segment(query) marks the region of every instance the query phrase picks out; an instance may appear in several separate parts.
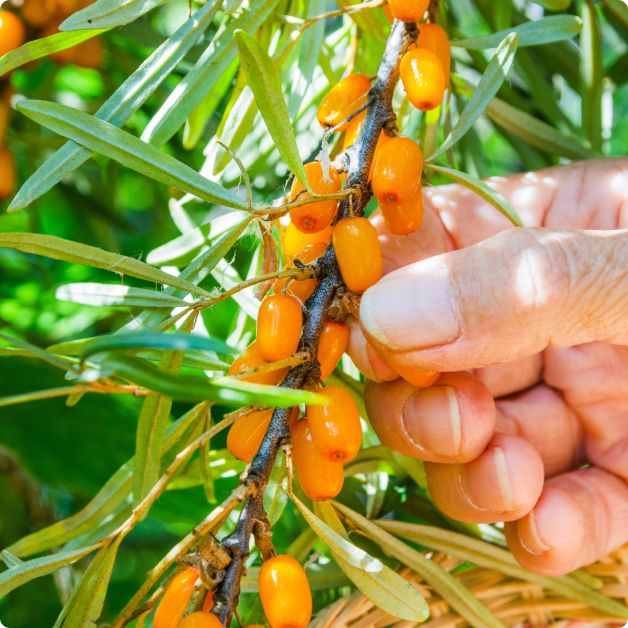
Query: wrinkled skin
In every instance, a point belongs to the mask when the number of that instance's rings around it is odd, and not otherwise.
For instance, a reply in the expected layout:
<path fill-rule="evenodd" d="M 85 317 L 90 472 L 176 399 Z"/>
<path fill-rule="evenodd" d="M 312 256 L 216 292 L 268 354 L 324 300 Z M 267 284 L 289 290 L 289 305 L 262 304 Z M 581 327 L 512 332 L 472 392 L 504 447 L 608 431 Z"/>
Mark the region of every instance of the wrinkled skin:
<path fill-rule="evenodd" d="M 448 515 L 468 522 L 506 522 L 506 536 L 513 554 L 522 565 L 539 573 L 557 575 L 577 569 L 628 541 L 628 221 L 628 159 L 586 162 L 488 181 L 516 208 L 527 228 L 515 230 L 494 208 L 472 192 L 454 185 L 424 190 L 425 220 L 420 230 L 406 237 L 389 234 L 380 216 L 372 218 L 380 237 L 387 275 L 363 295 L 359 320 L 351 324 L 350 354 L 368 378 L 366 397 L 370 418 L 382 441 L 394 450 L 424 460 L 431 494 L 439 507 Z M 394 364 L 438 370 L 444 373 L 430 388 L 418 390 L 395 376 Z"/>

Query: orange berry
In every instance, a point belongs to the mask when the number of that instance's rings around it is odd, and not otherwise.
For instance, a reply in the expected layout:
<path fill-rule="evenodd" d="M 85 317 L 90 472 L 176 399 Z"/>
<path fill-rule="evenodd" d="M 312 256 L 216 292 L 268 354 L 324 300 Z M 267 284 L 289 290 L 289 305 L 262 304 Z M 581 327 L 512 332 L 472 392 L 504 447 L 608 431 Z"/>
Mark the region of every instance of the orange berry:
<path fill-rule="evenodd" d="M 93 38 L 73 47 L 55 52 L 51 56 L 57 63 L 73 65 L 80 67 L 91 69 L 97 69 L 102 66 L 103 52 L 102 41 L 98 38 Z M 47 36 L 58 33 L 57 28 L 45 29 L 43 34 Z"/>
<path fill-rule="evenodd" d="M 393 366 L 394 370 L 407 382 L 419 388 L 423 388 L 431 386 L 441 374 L 435 371 L 425 370 L 417 367 Z"/>
<path fill-rule="evenodd" d="M 268 361 L 275 361 L 284 359 L 293 355 L 298 348 L 303 320 L 301 304 L 292 296 L 285 294 L 275 294 L 265 298 L 259 309 L 257 323 L 257 342 L 261 355 Z"/>
<path fill-rule="evenodd" d="M 439 25 L 435 23 L 425 23 L 419 25 L 419 29 L 418 48 L 430 50 L 435 53 L 440 60 L 442 64 L 445 76 L 445 85 L 449 85 L 450 71 L 450 45 L 448 36 L 445 30 Z"/>
<path fill-rule="evenodd" d="M 352 119 L 348 124 L 344 135 L 342 147 L 343 151 L 347 150 L 350 146 L 354 144 L 360 132 L 366 117 L 366 111 L 363 111 Z"/>
<path fill-rule="evenodd" d="M 53 12 L 50 9 L 48 0 L 26 0 L 22 7 L 22 17 L 28 24 L 36 28 L 40 28 L 51 22 L 54 16 Z"/>
<path fill-rule="evenodd" d="M 380 246 L 376 230 L 366 218 L 360 217 L 342 219 L 335 227 L 332 236 L 332 240 L 337 260 L 344 282 L 349 290 L 359 293 L 363 292 L 381 278 L 383 271 L 383 264 Z"/>
<path fill-rule="evenodd" d="M 312 599 L 311 590 L 304 570 L 300 563 L 290 556 L 286 555 L 278 555 L 264 562 L 260 570 L 258 580 L 259 592 L 264 612 L 271 628 L 304 628 L 308 625 L 312 611 Z"/>
<path fill-rule="evenodd" d="M 394 17 L 390 8 L 389 4 L 385 4 L 383 7 L 384 13 L 389 23 L 393 24 L 391 23 L 394 21 Z"/>
<path fill-rule="evenodd" d="M 0 143 L 2 143 L 7 131 L 9 120 L 10 111 L 10 107 L 8 102 L 4 100 L 0 100 Z"/>
<path fill-rule="evenodd" d="M 281 232 L 281 236 L 283 249 L 284 259 L 291 260 L 307 246 L 311 244 L 323 244 L 328 245 L 331 237 L 333 227 L 329 226 L 320 231 L 312 233 L 305 233 L 296 228 L 293 223 L 289 223 Z"/>
<path fill-rule="evenodd" d="M 271 421 L 273 410 L 269 409 L 251 412 L 237 419 L 230 428 L 227 437 L 227 447 L 234 457 L 245 462 L 249 463 L 257 452 Z"/>
<path fill-rule="evenodd" d="M 347 348 L 349 339 L 349 328 L 343 324 L 327 320 L 321 334 L 317 356 L 320 365 L 321 379 L 325 380 L 335 369 Z"/>
<path fill-rule="evenodd" d="M 332 199 L 314 202 L 296 207 L 290 210 L 291 221 L 297 229 L 305 233 L 319 232 L 329 226 L 335 215 L 338 201 Z M 326 180 L 321 163 L 316 161 L 308 163 L 304 166 L 307 179 L 313 192 L 317 194 L 330 194 L 339 192 L 342 184 L 336 171 L 330 168 Z M 299 180 L 295 179 L 291 188 L 290 201 L 305 200 L 312 197 L 306 192 L 301 193 L 305 188 Z"/>
<path fill-rule="evenodd" d="M 0 199 L 5 199 L 12 195 L 15 190 L 17 175 L 14 158 L 12 152 L 8 149 L 0 146 Z"/>
<path fill-rule="evenodd" d="M 382 200 L 380 203 L 380 208 L 385 222 L 391 232 L 397 235 L 406 235 L 415 231 L 421 226 L 423 215 L 423 200 L 420 186 L 419 189 L 413 197 L 406 199 L 390 202 Z"/>
<path fill-rule="evenodd" d="M 391 12 L 396 19 L 406 22 L 415 22 L 421 19 L 429 6 L 429 0 L 389 0 L 389 5 Z"/>
<path fill-rule="evenodd" d="M 402 58 L 400 65 L 400 75 L 407 97 L 416 108 L 426 111 L 433 109 L 441 103 L 446 86 L 445 79 L 445 73 L 442 60 L 431 50 L 420 48 L 416 48 L 407 52 Z"/>
<path fill-rule="evenodd" d="M 0 56 L 1 56 L 21 46 L 26 40 L 26 31 L 19 17 L 13 13 L 5 10 L 0 10 Z"/>
<path fill-rule="evenodd" d="M 296 297 L 299 301 L 305 302 L 311 295 L 319 282 L 315 279 L 311 279 L 297 280 L 285 278 L 280 278 L 275 281 L 273 288 L 275 293 L 280 293 L 286 291 Z M 306 265 L 311 263 L 323 255 L 328 245 L 320 242 L 308 245 L 297 254 L 293 258 L 289 263 L 284 266 L 284 269 L 296 268 L 294 261 L 295 259 Z"/>
<path fill-rule="evenodd" d="M 235 360 L 228 371 L 228 375 L 236 375 L 256 368 L 267 364 L 260 351 L 257 342 L 253 341 L 247 348 L 242 355 Z M 271 385 L 277 385 L 286 374 L 288 369 L 284 368 L 253 375 L 242 379 L 246 381 L 253 383 Z"/>
<path fill-rule="evenodd" d="M 341 490 L 344 479 L 344 471 L 342 462 L 335 462 L 323 456 L 316 446 L 313 441 L 308 419 L 302 419 L 297 422 L 292 432 L 292 454 L 294 467 L 301 487 L 305 494 L 311 499 L 316 501 L 335 498 Z"/>
<path fill-rule="evenodd" d="M 333 86 L 320 103 L 317 114 L 318 120 L 323 128 L 334 127 L 366 103 L 368 94 L 371 87 L 371 80 L 364 74 L 355 74 L 345 77 Z M 346 129 L 346 123 L 337 130 L 342 131 Z"/>
<path fill-rule="evenodd" d="M 312 405 L 308 407 L 307 415 L 314 445 L 323 456 L 331 461 L 344 463 L 353 459 L 360 449 L 362 440 L 362 431 L 359 412 L 357 405 L 350 393 L 342 388 L 334 386 L 327 386 L 321 391 L 328 399 L 327 404 L 318 406 Z"/>
<path fill-rule="evenodd" d="M 223 628 L 223 624 L 216 615 L 210 613 L 194 612 L 185 617 L 179 624 L 177 628 Z"/>
<path fill-rule="evenodd" d="M 199 577 L 199 570 L 195 567 L 191 567 L 181 572 L 174 577 L 168 586 L 156 610 L 153 621 L 154 628 L 177 628 L 191 599 L 195 589 L 195 584 Z"/>
<path fill-rule="evenodd" d="M 213 609 L 214 605 L 214 598 L 215 592 L 213 591 L 208 591 L 208 592 L 203 603 L 202 610 L 204 612 L 209 612 Z"/>

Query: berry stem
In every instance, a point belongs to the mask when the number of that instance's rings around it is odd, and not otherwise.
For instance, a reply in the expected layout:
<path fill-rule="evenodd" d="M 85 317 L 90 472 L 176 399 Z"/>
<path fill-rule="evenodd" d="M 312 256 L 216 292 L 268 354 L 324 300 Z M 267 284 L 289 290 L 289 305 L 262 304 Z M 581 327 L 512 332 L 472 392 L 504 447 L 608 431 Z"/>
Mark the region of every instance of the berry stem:
<path fill-rule="evenodd" d="M 252 534 L 265 560 L 274 553 L 270 536 L 270 531 L 263 503 L 264 493 L 278 453 L 289 436 L 289 418 L 292 408 L 277 408 L 274 412 L 268 429 L 258 450 L 241 481 L 251 490 L 244 502 L 238 523 L 234 531 L 222 541 L 222 545 L 231 555 L 232 560 L 226 568 L 224 578 L 216 590 L 214 611 L 225 625 L 229 625 L 240 595 L 240 581 L 245 569 L 245 562 L 250 552 L 250 540 Z M 399 64 L 402 56 L 416 36 L 416 24 L 406 24 L 396 21 L 391 31 L 375 82 L 369 93 L 369 106 L 361 132 L 348 153 L 347 179 L 345 189 L 353 188 L 353 192 L 340 200 L 336 221 L 351 216 L 362 216 L 372 194 L 368 180 L 369 170 L 381 130 L 393 126 L 395 117 L 392 108 L 392 97 L 399 75 Z M 305 305 L 304 322 L 299 351 L 308 355 L 309 359 L 293 367 L 279 386 L 294 389 L 315 386 L 320 379 L 320 368 L 316 358 L 321 335 L 330 310 L 336 299 L 346 292 L 338 266 L 332 244 L 316 262 L 316 267 L 319 284 Z"/>

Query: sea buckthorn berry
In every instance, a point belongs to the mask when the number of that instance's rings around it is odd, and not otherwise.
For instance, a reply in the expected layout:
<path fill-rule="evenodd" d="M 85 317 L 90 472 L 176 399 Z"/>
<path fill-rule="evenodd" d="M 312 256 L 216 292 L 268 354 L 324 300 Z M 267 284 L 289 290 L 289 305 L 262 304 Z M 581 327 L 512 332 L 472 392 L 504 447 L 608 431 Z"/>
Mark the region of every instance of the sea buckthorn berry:
<path fill-rule="evenodd" d="M 223 628 L 223 624 L 216 615 L 210 613 L 194 612 L 185 617 L 179 624 L 177 628 Z"/>
<path fill-rule="evenodd" d="M 363 111 L 352 119 L 348 124 L 344 135 L 342 147 L 344 151 L 354 144 L 360 132 L 366 117 L 366 111 Z"/>
<path fill-rule="evenodd" d="M 26 0 L 23 4 L 21 13 L 24 20 L 30 25 L 36 28 L 40 28 L 51 22 L 54 16 L 54 13 L 46 0 Z"/>
<path fill-rule="evenodd" d="M 304 570 L 300 563 L 290 556 L 286 555 L 278 555 L 264 562 L 260 570 L 258 580 L 259 592 L 264 612 L 271 628 L 304 628 L 308 625 L 312 611 L 312 599 L 311 590 Z"/>
<path fill-rule="evenodd" d="M 230 428 L 227 437 L 227 447 L 233 456 L 245 462 L 249 463 L 257 452 L 270 423 L 273 411 L 271 409 L 251 412 L 237 419 Z"/>
<path fill-rule="evenodd" d="M 231 366 L 228 372 L 229 375 L 236 375 L 268 364 L 264 359 L 259 349 L 257 342 L 253 341 L 241 356 L 236 359 Z M 253 383 L 269 385 L 276 385 L 281 381 L 287 372 L 287 367 L 249 376 L 242 380 Z"/>
<path fill-rule="evenodd" d="M 300 419 L 292 431 L 292 454 L 294 466 L 300 485 L 304 493 L 311 499 L 315 501 L 331 499 L 337 496 L 341 491 L 344 479 L 343 463 L 332 461 L 322 455 L 313 441 L 308 419 Z"/>
<path fill-rule="evenodd" d="M 371 80 L 364 74 L 354 74 L 344 78 L 334 85 L 320 103 L 317 116 L 320 124 L 323 128 L 334 127 L 366 103 L 368 93 L 371 87 Z M 346 123 L 337 130 L 342 131 L 348 127 Z"/>
<path fill-rule="evenodd" d="M 389 0 L 389 5 L 392 15 L 397 19 L 406 22 L 415 22 L 422 18 L 429 5 L 429 0 Z"/>
<path fill-rule="evenodd" d="M 1 56 L 21 46 L 26 41 L 26 33 L 23 24 L 17 15 L 9 11 L 0 9 L 0 56 Z"/>
<path fill-rule="evenodd" d="M 168 586 L 156 610 L 153 621 L 154 628 L 177 628 L 191 599 L 195 589 L 195 584 L 199 577 L 199 570 L 195 567 L 191 567 L 181 572 L 174 577 Z"/>
<path fill-rule="evenodd" d="M 297 229 L 305 233 L 312 233 L 320 231 L 329 226 L 335 215 L 338 202 L 334 199 L 318 201 L 292 208 L 290 212 L 291 221 Z M 339 192 L 341 188 L 341 181 L 336 171 L 330 168 L 326 178 L 321 163 L 316 161 L 308 163 L 304 166 L 307 179 L 313 192 L 317 194 L 331 194 Z M 306 192 L 301 193 L 305 188 L 299 180 L 295 179 L 291 188 L 290 201 L 305 200 L 312 197 Z"/>
<path fill-rule="evenodd" d="M 275 281 L 273 288 L 275 293 L 280 293 L 286 291 L 300 301 L 305 302 L 311 295 L 319 282 L 315 279 L 310 279 L 298 280 L 286 278 L 280 278 Z M 296 255 L 293 258 L 289 263 L 285 265 L 284 269 L 297 268 L 293 260 L 297 260 L 305 265 L 310 264 L 321 256 L 327 248 L 327 244 L 321 243 L 314 243 L 307 246 Z"/>
<path fill-rule="evenodd" d="M 425 23 L 419 25 L 418 48 L 425 49 L 433 51 L 441 62 L 444 70 L 445 78 L 445 85 L 449 85 L 450 71 L 450 44 L 448 36 L 445 30 L 439 25 L 435 23 Z"/>
<path fill-rule="evenodd" d="M 308 407 L 307 415 L 314 445 L 323 456 L 331 461 L 344 463 L 353 459 L 357 454 L 361 446 L 362 438 L 362 431 L 359 412 L 357 405 L 350 393 L 342 388 L 334 386 L 327 386 L 321 392 L 329 401 L 324 405 L 312 405 Z"/>
<path fill-rule="evenodd" d="M 417 143 L 413 139 L 402 137 L 394 137 L 384 144 L 378 152 L 377 161 L 375 165 L 372 184 L 373 192 L 379 202 L 383 200 L 391 202 L 415 196 L 419 190 L 423 166 L 423 159 L 421 151 Z"/>
<path fill-rule="evenodd" d="M 5 199 L 12 195 L 15 190 L 17 174 L 14 158 L 12 152 L 8 149 L 0 146 L 0 199 Z"/>
<path fill-rule="evenodd" d="M 0 99 L 0 143 L 2 143 L 4 139 L 8 127 L 10 111 L 10 107 L 8 102 L 4 99 Z"/>
<path fill-rule="evenodd" d="M 417 367 L 395 366 L 394 369 L 405 381 L 419 388 L 424 388 L 432 385 L 440 375 L 437 371 L 425 370 Z"/>
<path fill-rule="evenodd" d="M 428 111 L 438 106 L 442 100 L 446 86 L 445 79 L 445 74 L 442 61 L 433 51 L 422 48 L 416 48 L 407 52 L 402 58 L 400 65 L 400 75 L 407 97 L 414 107 L 424 111 Z"/>
<path fill-rule="evenodd" d="M 275 294 L 266 298 L 262 303 L 258 312 L 257 327 L 257 343 L 261 354 L 265 360 L 270 361 L 282 360 L 293 355 L 298 348 L 303 320 L 301 303 L 293 297 L 285 294 Z"/>
<path fill-rule="evenodd" d="M 305 233 L 296 228 L 293 223 L 289 223 L 286 227 L 281 230 L 281 239 L 283 248 L 284 260 L 291 260 L 307 246 L 311 244 L 323 244 L 328 245 L 330 241 L 333 227 L 329 226 L 318 232 L 310 233 Z"/>
<path fill-rule="evenodd" d="M 320 367 L 321 376 L 321 380 L 325 380 L 335 369 L 347 348 L 349 339 L 349 328 L 343 324 L 331 321 L 327 321 L 324 326 L 321 334 L 318 351 L 318 359 Z"/>
<path fill-rule="evenodd" d="M 289 426 L 291 432 L 294 428 L 295 428 L 297 423 L 299 420 L 300 413 L 300 409 L 298 406 L 293 408 L 292 409 L 289 416 Z"/>
<path fill-rule="evenodd" d="M 421 188 L 420 187 L 415 195 L 409 198 L 390 202 L 384 200 L 380 201 L 380 209 L 385 222 L 390 231 L 397 235 L 406 235 L 415 231 L 421 226 L 423 215 L 423 201 Z"/>
<path fill-rule="evenodd" d="M 208 592 L 203 603 L 202 610 L 204 612 L 209 612 L 213 609 L 214 605 L 214 598 L 215 592 L 213 591 L 208 591 Z"/>
<path fill-rule="evenodd" d="M 381 278 L 383 271 L 383 264 L 380 246 L 376 230 L 366 218 L 358 217 L 342 219 L 335 227 L 332 236 L 332 240 L 337 260 L 344 282 L 349 290 L 359 293 L 363 292 Z"/>

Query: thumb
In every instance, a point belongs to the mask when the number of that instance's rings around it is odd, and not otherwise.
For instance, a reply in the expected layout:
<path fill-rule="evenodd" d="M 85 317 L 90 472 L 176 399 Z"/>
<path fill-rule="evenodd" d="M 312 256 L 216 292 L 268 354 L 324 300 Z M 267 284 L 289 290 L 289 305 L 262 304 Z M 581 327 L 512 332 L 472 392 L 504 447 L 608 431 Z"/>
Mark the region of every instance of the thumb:
<path fill-rule="evenodd" d="M 537 353 L 549 345 L 564 347 L 596 340 L 605 340 L 615 344 L 628 344 L 628 230 L 604 231 L 572 231 L 548 229 L 518 229 L 502 233 L 470 247 L 436 256 L 402 268 L 386 276 L 363 294 L 360 310 L 361 324 L 368 338 L 393 365 L 419 366 L 442 371 L 464 370 L 512 360 Z"/>

